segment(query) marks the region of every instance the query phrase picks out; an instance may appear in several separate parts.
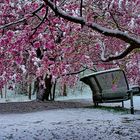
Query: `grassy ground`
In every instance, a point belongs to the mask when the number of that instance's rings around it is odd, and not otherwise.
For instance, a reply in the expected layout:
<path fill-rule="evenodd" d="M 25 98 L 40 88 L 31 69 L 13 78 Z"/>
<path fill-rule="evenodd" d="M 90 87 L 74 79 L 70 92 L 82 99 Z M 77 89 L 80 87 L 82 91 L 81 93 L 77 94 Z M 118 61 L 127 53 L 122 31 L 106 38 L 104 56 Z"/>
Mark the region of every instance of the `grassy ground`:
<path fill-rule="evenodd" d="M 110 107 L 112 106 L 104 106 L 100 105 L 95 107 L 94 105 L 90 105 L 92 106 L 88 106 L 85 108 L 96 109 L 106 110 L 110 112 L 114 112 L 118 113 L 119 112 L 123 114 L 129 114 L 130 113 L 130 109 L 119 107 L 121 106 Z"/>

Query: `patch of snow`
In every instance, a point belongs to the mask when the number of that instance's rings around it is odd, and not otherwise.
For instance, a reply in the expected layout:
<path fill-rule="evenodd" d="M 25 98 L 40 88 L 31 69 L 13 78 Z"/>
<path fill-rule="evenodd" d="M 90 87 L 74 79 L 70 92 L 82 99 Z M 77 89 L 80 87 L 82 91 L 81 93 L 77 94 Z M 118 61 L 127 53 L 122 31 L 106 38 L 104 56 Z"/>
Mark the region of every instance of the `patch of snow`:
<path fill-rule="evenodd" d="M 36 95 L 32 95 L 31 100 L 29 98 L 26 94 L 26 96 L 24 95 L 16 95 L 12 94 L 14 95 L 9 97 L 3 98 L 0 99 L 0 103 L 13 102 L 24 102 L 31 101 L 36 99 Z"/>
<path fill-rule="evenodd" d="M 119 0 L 119 7 L 121 10 L 122 6 L 123 0 Z"/>
<path fill-rule="evenodd" d="M 20 67 L 23 72 L 23 74 L 27 72 L 26 71 L 25 65 L 21 65 Z"/>
<path fill-rule="evenodd" d="M 90 99 L 88 100 L 92 99 L 92 93 L 89 87 L 85 87 L 81 90 L 83 91 L 76 89 L 78 90 L 74 89 L 76 90 L 72 89 L 69 89 L 68 91 L 68 95 L 66 96 L 60 96 L 56 97 L 56 100 L 65 100 L 80 99 Z"/>
<path fill-rule="evenodd" d="M 36 95 L 32 95 L 31 98 L 31 100 L 29 100 L 29 99 L 28 95 L 15 93 L 15 91 L 13 90 L 7 90 L 6 96 L 4 92 L 3 94 L 3 98 L 0 98 L 0 103 L 11 102 L 24 102 L 28 101 L 35 100 L 36 99 Z M 4 88 L 3 92 L 5 90 Z"/>
<path fill-rule="evenodd" d="M 132 30 L 135 26 L 135 20 L 136 19 L 132 18 L 129 24 L 129 25 Z"/>

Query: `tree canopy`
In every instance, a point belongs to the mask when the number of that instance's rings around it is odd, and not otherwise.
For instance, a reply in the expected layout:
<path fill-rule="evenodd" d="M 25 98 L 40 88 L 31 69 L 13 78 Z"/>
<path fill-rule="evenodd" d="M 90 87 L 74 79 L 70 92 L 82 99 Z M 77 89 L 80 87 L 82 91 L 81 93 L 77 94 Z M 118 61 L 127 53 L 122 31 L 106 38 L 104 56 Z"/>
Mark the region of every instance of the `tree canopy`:
<path fill-rule="evenodd" d="M 139 82 L 139 67 L 140 27 L 140 0 L 72 0 L 0 0 L 0 88 L 9 81 L 18 82 L 26 78 L 29 83 L 35 78 L 47 75 L 52 75 L 52 80 L 62 77 L 62 82 L 68 82 L 72 85 L 77 78 L 77 76 L 71 76 L 68 80 L 67 76 L 78 73 L 87 69 L 96 70 L 93 68 L 107 68 L 119 66 L 128 72 L 128 77 L 135 82 Z"/>

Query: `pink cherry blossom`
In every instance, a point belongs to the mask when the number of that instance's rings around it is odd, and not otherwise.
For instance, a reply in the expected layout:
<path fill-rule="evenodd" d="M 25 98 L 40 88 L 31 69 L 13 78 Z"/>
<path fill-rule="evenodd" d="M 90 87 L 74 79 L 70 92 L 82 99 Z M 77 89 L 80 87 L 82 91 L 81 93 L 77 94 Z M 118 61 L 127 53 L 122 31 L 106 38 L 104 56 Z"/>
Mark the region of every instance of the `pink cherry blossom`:
<path fill-rule="evenodd" d="M 54 81 L 59 79 L 60 83 L 74 86 L 78 79 L 78 75 L 82 70 L 89 69 L 93 71 L 96 70 L 108 69 L 118 67 L 124 69 L 131 84 L 136 83 L 140 84 L 140 62 L 139 64 L 140 56 L 139 52 L 140 40 L 140 15 L 139 11 L 140 7 L 140 2 L 135 0 L 128 1 L 124 0 L 85 0 L 81 6 L 81 1 L 71 0 L 63 2 L 58 0 L 57 1 L 47 0 L 38 1 L 20 0 L 2 0 L 0 3 L 0 89 L 11 80 L 16 83 L 24 81 L 29 82 L 32 80 L 49 75 L 53 76 L 52 80 Z M 114 85 L 111 89 L 115 90 Z"/>

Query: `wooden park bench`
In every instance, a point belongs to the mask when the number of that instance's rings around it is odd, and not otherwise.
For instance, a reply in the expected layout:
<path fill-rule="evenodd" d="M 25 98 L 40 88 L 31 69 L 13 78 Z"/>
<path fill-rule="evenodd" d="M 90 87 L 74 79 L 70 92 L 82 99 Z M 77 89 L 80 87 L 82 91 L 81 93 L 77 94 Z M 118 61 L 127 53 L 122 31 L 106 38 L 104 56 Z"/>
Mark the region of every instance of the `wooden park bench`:
<path fill-rule="evenodd" d="M 132 87 L 129 86 L 126 76 L 123 70 L 118 68 L 114 69 L 113 69 L 102 71 L 96 72 L 86 76 L 83 77 L 79 80 L 81 81 L 90 86 L 90 87 L 92 91 L 93 101 L 95 106 L 97 106 L 99 104 L 97 103 L 122 102 L 122 106 L 124 107 L 124 105 L 123 101 L 128 100 L 130 99 L 131 109 L 131 114 L 134 114 L 133 99 L 133 95 L 135 95 L 140 94 L 140 87 L 136 85 Z"/>

